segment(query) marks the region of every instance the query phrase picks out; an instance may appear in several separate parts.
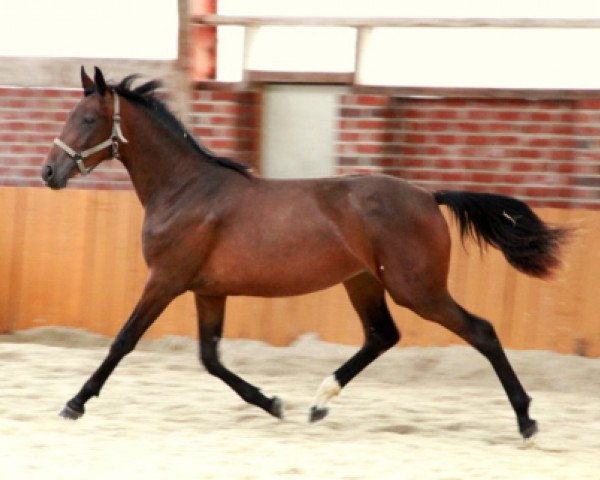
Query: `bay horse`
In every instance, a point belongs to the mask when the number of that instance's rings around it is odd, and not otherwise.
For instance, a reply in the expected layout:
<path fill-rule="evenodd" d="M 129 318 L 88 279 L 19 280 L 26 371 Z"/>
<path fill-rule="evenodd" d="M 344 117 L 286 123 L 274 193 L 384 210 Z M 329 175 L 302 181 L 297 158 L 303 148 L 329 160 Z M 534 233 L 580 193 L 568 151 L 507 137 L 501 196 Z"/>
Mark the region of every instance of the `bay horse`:
<path fill-rule="evenodd" d="M 516 414 L 519 431 L 525 439 L 537 433 L 537 424 L 529 415 L 530 399 L 510 364 L 492 325 L 462 308 L 446 290 L 451 245 L 448 226 L 439 206 L 446 205 L 457 219 L 461 235 L 500 249 L 511 266 L 531 276 L 546 277 L 559 265 L 559 248 L 567 231 L 546 225 L 524 202 L 504 195 L 458 191 L 430 192 L 390 175 L 346 176 L 318 179 L 278 180 L 260 178 L 239 162 L 215 155 L 199 144 L 156 95 L 160 83 L 154 80 L 133 88 L 134 76 L 128 76 L 119 83 L 107 83 L 101 70 L 96 67 L 93 80 L 81 67 L 83 97 L 71 112 L 42 169 L 42 178 L 51 189 L 63 189 L 73 175 L 88 175 L 101 161 L 117 156 L 126 168 L 145 213 L 142 232 L 143 254 L 150 271 L 140 299 L 112 344 L 104 361 L 59 414 L 68 419 L 79 419 L 89 398 L 97 395 L 121 359 L 133 350 L 140 338 L 172 300 L 188 290 L 194 293 L 198 319 L 200 360 L 209 373 L 221 379 L 244 400 L 282 419 L 284 403 L 277 397 L 269 397 L 224 366 L 217 350 L 222 336 L 226 298 L 231 295 L 271 297 L 307 294 L 342 282 L 362 323 L 365 338 L 360 350 L 321 383 L 309 412 L 309 421 L 321 420 L 328 412 L 328 402 L 364 368 L 401 339 L 386 303 L 385 292 L 395 303 L 449 329 L 484 355 L 493 367 Z"/>

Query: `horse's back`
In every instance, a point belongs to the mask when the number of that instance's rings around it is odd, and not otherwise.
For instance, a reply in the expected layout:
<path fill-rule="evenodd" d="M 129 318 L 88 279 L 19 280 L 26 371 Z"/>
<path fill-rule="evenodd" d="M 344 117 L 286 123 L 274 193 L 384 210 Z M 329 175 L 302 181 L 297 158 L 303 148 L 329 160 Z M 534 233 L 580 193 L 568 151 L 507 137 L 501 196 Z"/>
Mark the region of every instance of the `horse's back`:
<path fill-rule="evenodd" d="M 334 225 L 338 235 L 344 236 L 344 242 L 355 250 L 365 248 L 367 242 L 371 250 L 384 247 L 391 243 L 412 243 L 429 244 L 438 243 L 441 249 L 446 249 L 449 245 L 449 234 L 447 225 L 434 197 L 430 192 L 403 179 L 387 175 L 351 175 L 320 179 L 289 181 L 267 181 L 270 187 L 278 192 L 267 196 L 270 207 L 275 213 L 280 210 L 293 212 L 295 220 L 307 225 L 307 231 L 317 225 L 328 228 Z M 361 252 L 361 257 L 376 255 L 376 252 Z"/>
<path fill-rule="evenodd" d="M 403 179 L 387 175 L 371 175 L 369 176 L 352 176 L 347 178 L 351 184 L 357 207 L 365 213 L 375 215 L 387 215 L 396 216 L 400 213 L 413 217 L 433 213 L 438 209 L 431 193 Z"/>
<path fill-rule="evenodd" d="M 385 232 L 393 233 L 396 237 L 404 239 L 417 235 L 423 235 L 434 230 L 436 235 L 443 235 L 447 230 L 447 226 L 433 195 L 428 191 L 399 178 L 386 175 L 375 175 L 354 178 L 350 178 L 351 190 L 350 199 L 352 210 L 362 217 L 371 233 L 375 235 L 385 235 Z"/>

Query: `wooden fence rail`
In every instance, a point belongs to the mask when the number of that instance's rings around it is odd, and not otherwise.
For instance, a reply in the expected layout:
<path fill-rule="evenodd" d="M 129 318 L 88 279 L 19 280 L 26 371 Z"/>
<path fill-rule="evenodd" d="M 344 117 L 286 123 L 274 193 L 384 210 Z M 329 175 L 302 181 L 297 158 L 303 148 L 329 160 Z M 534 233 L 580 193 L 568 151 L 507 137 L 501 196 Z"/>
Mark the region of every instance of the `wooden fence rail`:
<path fill-rule="evenodd" d="M 147 276 L 140 249 L 141 208 L 132 191 L 69 190 L 57 192 L 44 189 L 2 187 L 0 191 L 0 210 L 4 213 L 0 226 L 0 330 L 5 331 L 42 326 L 71 326 L 113 336 L 129 316 Z M 600 257 L 600 211 L 543 209 L 538 212 L 546 221 L 577 227 L 576 235 L 565 251 L 563 269 L 553 281 L 545 282 L 529 278 L 511 269 L 498 252 L 491 249 L 480 255 L 474 243 L 463 247 L 456 237 L 457 228 L 451 225 L 454 241 L 449 282 L 451 292 L 466 308 L 493 321 L 505 346 L 520 349 L 543 349 L 600 357 L 599 285 Z M 335 287 L 312 295 L 281 299 L 231 298 L 228 304 L 225 336 L 232 338 L 260 339 L 276 345 L 287 345 L 303 333 L 316 332 L 323 340 L 358 345 L 362 339 L 360 324 L 341 287 Z M 461 342 L 451 334 L 401 308 L 393 307 L 392 312 L 403 334 L 402 345 L 445 345 Z M 168 335 L 196 336 L 195 312 L 191 295 L 185 294 L 172 304 L 146 335 L 152 338 Z"/>

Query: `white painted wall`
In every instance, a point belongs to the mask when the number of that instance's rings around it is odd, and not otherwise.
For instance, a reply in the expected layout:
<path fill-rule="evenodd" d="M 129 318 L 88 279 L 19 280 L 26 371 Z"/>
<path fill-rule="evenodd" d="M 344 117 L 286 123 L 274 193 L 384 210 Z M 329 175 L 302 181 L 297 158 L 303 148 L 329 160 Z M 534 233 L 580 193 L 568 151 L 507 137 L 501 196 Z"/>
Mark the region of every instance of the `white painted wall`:
<path fill-rule="evenodd" d="M 0 56 L 27 57 L 112 58 L 149 59 L 171 60 L 177 58 L 178 48 L 178 0 L 78 0 L 0 0 Z"/>
<path fill-rule="evenodd" d="M 372 85 L 495 88 L 543 88 L 600 89 L 600 63 L 591 60 L 590 51 L 594 45 L 600 45 L 600 29 L 464 28 L 382 28 L 374 30 L 363 54 L 364 62 L 359 82 Z"/>
<path fill-rule="evenodd" d="M 600 63 L 595 58 L 595 47 L 600 44 L 600 29 L 419 28 L 374 29 L 364 56 L 365 63 L 360 82 L 375 85 L 512 88 L 600 88 Z M 218 13 L 226 15 L 287 16 L 472 18 L 600 18 L 600 0 L 375 0 L 302 0 L 218 0 Z M 261 29 L 250 51 L 249 66 L 258 69 L 271 70 L 344 72 L 352 70 L 355 47 L 354 32 L 341 28 L 290 28 L 270 27 Z M 217 77 L 225 81 L 239 81 L 242 77 L 243 28 L 237 27 L 221 27 L 218 34 Z"/>
<path fill-rule="evenodd" d="M 227 15 L 288 16 L 292 15 L 303 16 L 376 17 L 446 17 L 450 18 L 471 17 L 512 18 L 528 17 L 545 18 L 577 18 L 598 15 L 598 0 L 439 0 L 376 0 L 372 1 L 358 0 L 305 0 L 301 1 L 287 0 L 218 0 L 218 13 Z"/>
<path fill-rule="evenodd" d="M 262 172 L 265 177 L 280 178 L 318 177 L 332 175 L 334 171 L 335 130 L 337 115 L 337 96 L 345 92 L 346 87 L 311 85 L 270 85 L 265 87 L 263 98 L 261 161 Z"/>

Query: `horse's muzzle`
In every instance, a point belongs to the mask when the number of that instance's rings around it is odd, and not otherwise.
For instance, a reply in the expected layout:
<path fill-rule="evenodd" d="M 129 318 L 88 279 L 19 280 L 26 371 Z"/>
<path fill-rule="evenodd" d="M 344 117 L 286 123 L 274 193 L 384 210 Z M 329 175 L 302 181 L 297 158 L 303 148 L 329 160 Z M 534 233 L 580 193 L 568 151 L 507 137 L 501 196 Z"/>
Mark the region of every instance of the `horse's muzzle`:
<path fill-rule="evenodd" d="M 57 174 L 56 168 L 51 166 L 50 164 L 47 164 L 42 167 L 41 176 L 46 185 L 52 189 L 57 190 L 66 187 L 66 179 L 61 180 Z"/>
<path fill-rule="evenodd" d="M 41 175 L 43 180 L 47 183 L 53 178 L 54 174 L 54 170 L 51 165 L 46 164 L 42 168 L 42 173 Z"/>

